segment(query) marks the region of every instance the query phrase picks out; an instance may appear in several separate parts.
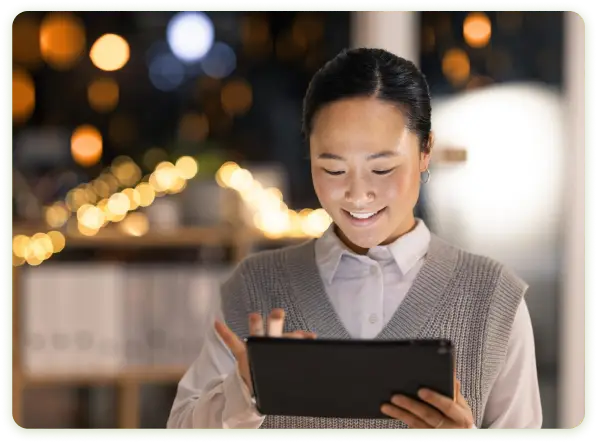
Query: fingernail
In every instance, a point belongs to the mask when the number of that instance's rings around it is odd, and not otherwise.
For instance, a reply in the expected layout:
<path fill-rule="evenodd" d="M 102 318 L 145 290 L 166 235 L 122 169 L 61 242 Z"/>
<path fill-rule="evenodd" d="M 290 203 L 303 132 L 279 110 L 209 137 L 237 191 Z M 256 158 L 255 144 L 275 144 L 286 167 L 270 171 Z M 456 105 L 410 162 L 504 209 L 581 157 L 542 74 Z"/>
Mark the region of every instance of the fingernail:
<path fill-rule="evenodd" d="M 424 398 L 428 398 L 430 395 L 431 394 L 429 390 L 425 389 L 420 389 L 418 392 L 418 396 L 424 399 Z"/>
<path fill-rule="evenodd" d="M 269 314 L 276 318 L 280 318 L 284 317 L 285 312 L 283 309 L 279 308 L 274 308 Z"/>

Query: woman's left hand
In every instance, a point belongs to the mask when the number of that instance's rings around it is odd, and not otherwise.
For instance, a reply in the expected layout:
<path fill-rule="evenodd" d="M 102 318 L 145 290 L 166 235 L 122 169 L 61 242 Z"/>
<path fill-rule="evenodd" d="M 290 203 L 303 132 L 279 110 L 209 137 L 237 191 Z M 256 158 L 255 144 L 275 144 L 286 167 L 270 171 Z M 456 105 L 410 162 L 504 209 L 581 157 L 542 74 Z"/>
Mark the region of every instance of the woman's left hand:
<path fill-rule="evenodd" d="M 456 397 L 453 399 L 427 389 L 421 389 L 418 396 L 424 401 L 420 401 L 401 395 L 392 396 L 391 403 L 382 405 L 381 411 L 390 417 L 401 420 L 410 428 L 431 428 L 456 429 L 461 428 L 468 429 L 473 428 L 474 423 L 472 411 L 460 391 L 460 382 L 456 379 L 455 384 Z M 428 405 L 433 405 L 436 409 Z"/>

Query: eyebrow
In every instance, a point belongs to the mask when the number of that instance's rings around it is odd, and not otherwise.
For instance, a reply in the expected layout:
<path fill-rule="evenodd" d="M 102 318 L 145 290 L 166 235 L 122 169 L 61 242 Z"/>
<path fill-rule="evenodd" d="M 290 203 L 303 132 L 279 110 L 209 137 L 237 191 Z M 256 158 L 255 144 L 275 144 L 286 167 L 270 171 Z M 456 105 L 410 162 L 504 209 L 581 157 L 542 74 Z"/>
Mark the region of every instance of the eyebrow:
<path fill-rule="evenodd" d="M 367 160 L 372 160 L 376 159 L 381 158 L 395 157 L 401 155 L 397 152 L 393 151 L 382 151 L 368 156 Z M 345 159 L 339 155 L 328 153 L 323 153 L 318 156 L 319 159 L 324 159 L 339 160 L 344 161 Z"/>

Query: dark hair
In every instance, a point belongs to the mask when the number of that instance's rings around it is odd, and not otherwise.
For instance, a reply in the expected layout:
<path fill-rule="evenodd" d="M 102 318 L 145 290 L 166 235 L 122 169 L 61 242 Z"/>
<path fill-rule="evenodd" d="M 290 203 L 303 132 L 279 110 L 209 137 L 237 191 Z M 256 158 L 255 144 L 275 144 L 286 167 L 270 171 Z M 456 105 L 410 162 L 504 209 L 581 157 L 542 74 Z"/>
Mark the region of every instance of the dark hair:
<path fill-rule="evenodd" d="M 431 128 L 431 108 L 429 87 L 424 75 L 412 62 L 381 49 L 358 48 L 343 51 L 327 63 L 313 76 L 306 93 L 303 105 L 303 132 L 308 141 L 312 130 L 313 120 L 316 114 L 323 106 L 341 99 L 356 97 L 374 97 L 395 104 L 405 114 L 408 129 L 416 133 L 420 142 L 420 152 L 429 152 L 429 136 Z"/>

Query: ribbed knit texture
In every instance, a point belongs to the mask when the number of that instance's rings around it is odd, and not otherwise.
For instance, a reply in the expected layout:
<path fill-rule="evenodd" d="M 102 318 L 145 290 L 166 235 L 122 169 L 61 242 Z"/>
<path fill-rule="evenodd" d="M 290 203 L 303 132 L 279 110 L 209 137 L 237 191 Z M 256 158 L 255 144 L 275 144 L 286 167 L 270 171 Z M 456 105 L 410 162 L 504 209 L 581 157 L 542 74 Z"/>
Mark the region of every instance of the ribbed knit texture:
<path fill-rule="evenodd" d="M 505 359 L 510 331 L 519 304 L 527 288 L 526 284 L 507 268 L 493 260 L 457 249 L 432 234 L 428 253 L 424 263 L 411 288 L 392 318 L 379 334 L 376 339 L 439 338 L 452 340 L 455 346 L 457 372 L 463 395 L 472 409 L 476 427 L 482 427 L 483 415 L 490 390 Z M 259 312 L 265 316 L 274 308 L 283 308 L 286 312 L 285 331 L 300 330 L 314 331 L 321 338 L 351 339 L 328 299 L 316 263 L 313 239 L 300 245 L 254 254 L 243 261 L 222 288 L 222 307 L 227 324 L 243 339 L 248 335 L 248 313 Z M 262 428 L 400 428 L 407 427 L 401 421 L 390 419 L 344 419 L 309 417 L 266 416 Z"/>

